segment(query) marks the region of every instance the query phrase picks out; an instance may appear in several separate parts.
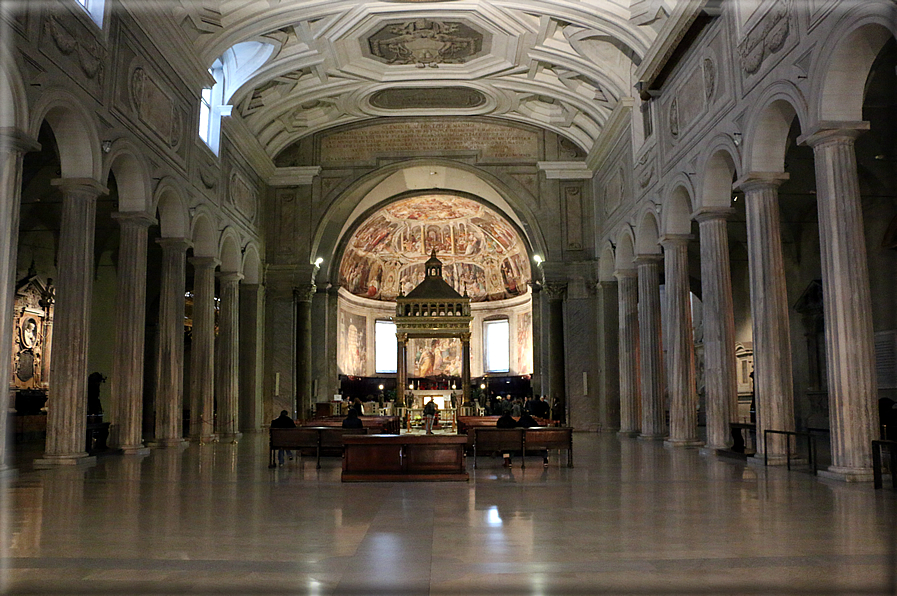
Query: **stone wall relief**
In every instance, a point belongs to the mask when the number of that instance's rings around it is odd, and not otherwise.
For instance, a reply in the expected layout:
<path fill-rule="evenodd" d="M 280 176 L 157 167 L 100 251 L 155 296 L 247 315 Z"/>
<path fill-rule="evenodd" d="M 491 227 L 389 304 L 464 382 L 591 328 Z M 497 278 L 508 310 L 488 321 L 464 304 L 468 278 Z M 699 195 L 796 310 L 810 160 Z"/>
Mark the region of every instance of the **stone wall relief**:
<path fill-rule="evenodd" d="M 566 216 L 566 232 L 567 250 L 582 250 L 583 246 L 583 221 L 582 198 L 582 187 L 579 185 L 569 185 L 564 187 L 564 200 Z"/>
<path fill-rule="evenodd" d="M 410 21 L 386 25 L 368 38 L 368 44 L 371 55 L 388 64 L 412 65 L 418 68 L 435 68 L 442 64 L 461 64 L 474 57 L 483 49 L 483 35 L 463 22 L 442 21 L 421 18 Z"/>
<path fill-rule="evenodd" d="M 231 174 L 229 178 L 228 191 L 228 198 L 230 203 L 236 211 L 242 215 L 251 223 L 255 221 L 257 211 L 258 199 L 258 192 L 241 173 L 235 170 Z"/>
<path fill-rule="evenodd" d="M 99 44 L 95 37 L 87 32 L 79 34 L 74 33 L 68 28 L 62 25 L 58 19 L 50 12 L 44 19 L 43 28 L 44 35 L 52 40 L 52 44 L 62 55 L 70 58 L 76 62 L 83 75 L 96 83 L 97 87 L 102 87 L 104 79 L 105 69 L 104 63 L 106 58 L 107 52 L 105 48 Z M 43 44 L 44 52 L 48 48 L 50 44 Z"/>
<path fill-rule="evenodd" d="M 793 0 L 778 0 L 764 16 L 745 36 L 738 46 L 738 50 L 743 71 L 750 76 L 759 71 L 767 57 L 781 50 L 785 45 L 791 31 L 791 17 Z"/>
<path fill-rule="evenodd" d="M 183 118 L 170 92 L 162 86 L 150 72 L 142 66 L 136 66 L 132 69 L 129 81 L 130 100 L 132 108 L 141 122 L 156 133 L 169 148 L 177 151 L 181 144 L 184 126 Z"/>

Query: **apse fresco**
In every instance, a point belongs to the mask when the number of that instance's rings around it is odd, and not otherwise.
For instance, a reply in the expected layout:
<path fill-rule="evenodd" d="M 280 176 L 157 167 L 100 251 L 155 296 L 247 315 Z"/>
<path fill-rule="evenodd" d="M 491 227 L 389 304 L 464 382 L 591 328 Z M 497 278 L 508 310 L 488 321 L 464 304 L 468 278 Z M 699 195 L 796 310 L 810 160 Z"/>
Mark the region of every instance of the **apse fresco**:
<path fill-rule="evenodd" d="M 441 338 L 437 339 L 409 339 L 409 353 L 413 361 L 411 369 L 415 377 L 425 377 L 442 375 L 451 376 L 461 376 L 462 371 L 461 350 L 460 340 L 456 338 Z"/>
<path fill-rule="evenodd" d="M 340 310 L 339 317 L 339 326 L 340 350 L 339 367 L 342 374 L 356 376 L 362 376 L 366 374 L 366 317 L 362 315 L 357 315 Z"/>
<path fill-rule="evenodd" d="M 466 291 L 472 301 L 499 300 L 525 294 L 531 274 L 526 248 L 513 227 L 493 210 L 473 200 L 445 194 L 429 194 L 401 200 L 382 208 L 361 225 L 350 240 L 341 262 L 340 284 L 353 294 L 370 298 L 392 301 L 402 292 L 407 294 L 424 279 L 426 261 L 434 249 L 442 262 L 444 280 L 463 295 Z"/>

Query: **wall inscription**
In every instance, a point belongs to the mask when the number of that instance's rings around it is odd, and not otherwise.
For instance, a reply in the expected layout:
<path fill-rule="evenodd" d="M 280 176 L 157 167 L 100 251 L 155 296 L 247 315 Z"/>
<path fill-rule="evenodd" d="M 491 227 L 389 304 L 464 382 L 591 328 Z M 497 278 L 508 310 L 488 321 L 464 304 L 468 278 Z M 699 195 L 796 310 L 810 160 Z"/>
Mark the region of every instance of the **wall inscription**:
<path fill-rule="evenodd" d="M 445 121 L 441 122 L 401 122 L 387 123 L 339 132 L 323 138 L 321 145 L 321 159 L 323 163 L 370 161 L 379 156 L 406 152 L 412 150 L 437 150 L 441 152 L 464 151 L 479 151 L 481 159 L 489 158 L 512 159 L 539 159 L 539 145 L 537 133 L 506 126 L 482 122 Z"/>

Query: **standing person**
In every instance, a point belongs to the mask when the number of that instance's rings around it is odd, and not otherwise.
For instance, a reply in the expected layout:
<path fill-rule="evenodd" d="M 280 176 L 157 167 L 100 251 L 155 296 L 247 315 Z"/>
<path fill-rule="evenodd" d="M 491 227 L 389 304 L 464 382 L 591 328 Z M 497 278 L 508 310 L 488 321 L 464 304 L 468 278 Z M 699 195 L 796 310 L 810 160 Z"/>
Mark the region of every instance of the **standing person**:
<path fill-rule="evenodd" d="M 296 428 L 295 422 L 291 419 L 287 410 L 282 410 L 279 417 L 271 421 L 270 428 Z M 292 450 L 280 449 L 278 451 L 278 462 L 280 466 L 284 466 L 284 457 L 285 451 L 291 461 L 293 458 Z"/>
<path fill-rule="evenodd" d="M 511 415 L 516 418 L 519 418 L 523 412 L 521 400 L 517 397 L 512 404 L 511 411 Z"/>
<path fill-rule="evenodd" d="M 364 414 L 363 404 L 360 398 L 356 397 L 353 402 L 352 408 L 356 409 L 356 414 L 359 416 L 363 416 Z"/>
<path fill-rule="evenodd" d="M 432 396 L 429 401 L 425 404 L 423 413 L 425 421 L 426 434 L 433 434 L 432 430 L 437 413 L 438 407 L 434 402 Z"/>

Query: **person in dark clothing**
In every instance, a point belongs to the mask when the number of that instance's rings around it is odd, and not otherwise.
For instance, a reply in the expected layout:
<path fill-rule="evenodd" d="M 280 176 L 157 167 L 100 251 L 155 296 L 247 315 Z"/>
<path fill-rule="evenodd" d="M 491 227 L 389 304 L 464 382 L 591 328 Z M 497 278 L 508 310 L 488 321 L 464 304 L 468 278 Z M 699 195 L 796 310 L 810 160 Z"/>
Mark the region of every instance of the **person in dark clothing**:
<path fill-rule="evenodd" d="M 287 410 L 282 410 L 279 417 L 273 420 L 272 420 L 270 428 L 296 428 L 296 424 L 291 418 Z M 291 461 L 293 458 L 293 454 L 291 450 L 283 449 L 278 449 L 278 461 L 280 466 L 284 466 L 284 454 L 287 454 Z"/>
<path fill-rule="evenodd" d="M 545 396 L 542 396 L 537 404 L 537 411 L 535 415 L 541 418 L 548 419 L 550 418 L 550 407 Z"/>
<path fill-rule="evenodd" d="M 513 417 L 511 415 L 510 411 L 507 411 L 497 420 L 496 425 L 497 428 L 516 428 L 517 424 Z M 503 454 L 504 461 L 503 466 L 506 467 L 511 467 L 511 452 L 507 452 Z"/>
<path fill-rule="evenodd" d="M 536 427 L 540 425 L 527 411 L 517 420 L 516 427 L 527 428 Z M 548 467 L 549 463 L 548 456 L 548 449 L 542 451 L 543 463 L 543 467 Z"/>
<path fill-rule="evenodd" d="M 363 423 L 359 417 L 357 412 L 354 407 L 348 410 L 347 416 L 342 422 L 342 428 L 364 428 Z"/>

